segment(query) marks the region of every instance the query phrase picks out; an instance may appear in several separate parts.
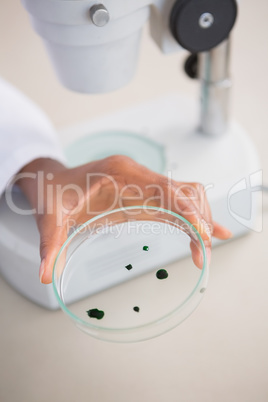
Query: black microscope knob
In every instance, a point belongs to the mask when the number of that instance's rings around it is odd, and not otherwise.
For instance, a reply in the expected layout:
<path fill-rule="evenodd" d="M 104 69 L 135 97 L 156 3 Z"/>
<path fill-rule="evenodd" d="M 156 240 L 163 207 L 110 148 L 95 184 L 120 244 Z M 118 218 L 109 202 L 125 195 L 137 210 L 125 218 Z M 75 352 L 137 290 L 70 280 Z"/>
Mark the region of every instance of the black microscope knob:
<path fill-rule="evenodd" d="M 236 0 L 176 0 L 172 9 L 170 17 L 170 29 L 177 42 L 184 48 L 193 53 L 203 52 L 212 49 L 226 39 L 234 25 L 237 15 L 237 4 Z"/>
<path fill-rule="evenodd" d="M 198 77 L 198 54 L 196 53 L 192 53 L 194 54 L 190 54 L 186 59 L 184 65 L 184 70 L 188 76 L 189 77 L 193 79 L 199 78 Z"/>

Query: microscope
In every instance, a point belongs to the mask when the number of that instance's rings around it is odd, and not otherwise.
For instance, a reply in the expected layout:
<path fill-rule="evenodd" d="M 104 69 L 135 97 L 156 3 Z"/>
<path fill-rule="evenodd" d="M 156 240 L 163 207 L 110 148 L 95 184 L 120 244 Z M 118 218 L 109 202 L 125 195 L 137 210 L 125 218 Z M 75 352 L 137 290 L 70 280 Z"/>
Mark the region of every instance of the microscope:
<path fill-rule="evenodd" d="M 229 100 L 231 81 L 229 73 L 230 57 L 230 34 L 237 18 L 238 6 L 236 0 L 103 0 L 101 4 L 95 0 L 22 0 L 24 7 L 28 11 L 33 28 L 42 39 L 60 82 L 70 90 L 89 94 L 106 93 L 123 87 L 131 80 L 135 72 L 143 26 L 149 21 L 151 37 L 164 54 L 186 50 L 188 55 L 185 65 L 185 73 L 200 84 L 200 101 L 189 99 L 180 94 L 172 94 L 92 121 L 82 128 L 74 129 L 78 137 L 87 133 L 87 137 L 79 140 L 66 150 L 67 158 L 71 166 L 113 154 L 125 154 L 159 173 L 171 176 L 175 180 L 181 181 L 200 182 L 205 186 L 214 219 L 229 228 L 233 234 L 233 239 L 256 229 L 258 208 L 260 203 L 260 195 L 258 191 L 262 181 L 258 156 L 253 144 L 239 123 L 229 120 Z M 14 288 L 33 301 L 47 308 L 54 309 L 58 307 L 51 285 L 41 285 L 38 280 L 39 252 L 39 236 L 33 216 L 18 216 L 2 201 L 0 206 L 1 212 L 0 233 L 1 273 Z M 27 202 L 21 194 L 17 194 L 17 202 L 27 206 Z M 213 246 L 219 244 L 220 240 L 214 240 Z"/>

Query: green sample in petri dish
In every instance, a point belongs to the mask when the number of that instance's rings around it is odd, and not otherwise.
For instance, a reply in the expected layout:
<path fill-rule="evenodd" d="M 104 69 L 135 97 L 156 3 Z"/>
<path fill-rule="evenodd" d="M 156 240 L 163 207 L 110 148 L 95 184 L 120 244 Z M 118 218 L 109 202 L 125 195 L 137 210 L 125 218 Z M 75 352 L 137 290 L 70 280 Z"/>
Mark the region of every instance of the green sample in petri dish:
<path fill-rule="evenodd" d="M 143 246 L 143 250 L 145 251 L 149 251 L 149 246 Z"/>
<path fill-rule="evenodd" d="M 101 310 L 99 310 L 96 308 L 92 309 L 91 309 L 87 311 L 88 316 L 92 318 L 95 318 L 99 320 L 103 318 L 104 316 L 104 312 Z"/>
<path fill-rule="evenodd" d="M 127 270 L 131 270 L 133 268 L 131 264 L 126 265 L 125 267 Z"/>
<path fill-rule="evenodd" d="M 168 272 L 164 269 L 159 269 L 156 274 L 156 277 L 161 280 L 164 279 L 166 279 L 168 276 Z"/>
<path fill-rule="evenodd" d="M 133 309 L 135 312 L 139 312 L 140 310 L 141 309 L 137 306 L 133 307 Z"/>

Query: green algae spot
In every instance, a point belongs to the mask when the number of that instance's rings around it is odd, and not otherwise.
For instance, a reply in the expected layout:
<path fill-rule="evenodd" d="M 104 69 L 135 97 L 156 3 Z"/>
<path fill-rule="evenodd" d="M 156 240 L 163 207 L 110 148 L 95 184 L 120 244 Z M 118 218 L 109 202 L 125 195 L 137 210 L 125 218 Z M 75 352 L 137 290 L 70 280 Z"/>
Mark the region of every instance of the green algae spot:
<path fill-rule="evenodd" d="M 163 280 L 161 279 L 166 279 L 168 276 L 168 274 L 166 270 L 165 269 L 161 269 L 157 271 L 156 276 L 158 279 Z"/>
<path fill-rule="evenodd" d="M 87 311 L 88 316 L 92 318 L 95 318 L 99 320 L 103 318 L 104 316 L 104 312 L 100 310 L 99 310 L 96 308 L 92 309 L 91 309 Z"/>

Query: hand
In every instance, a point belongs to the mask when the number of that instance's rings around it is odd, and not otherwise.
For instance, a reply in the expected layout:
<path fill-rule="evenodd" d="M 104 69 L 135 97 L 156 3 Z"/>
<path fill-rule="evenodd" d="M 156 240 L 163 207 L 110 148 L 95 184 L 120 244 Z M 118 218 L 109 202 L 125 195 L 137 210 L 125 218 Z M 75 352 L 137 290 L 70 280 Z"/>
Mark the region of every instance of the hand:
<path fill-rule="evenodd" d="M 40 235 L 40 250 L 41 262 L 39 274 L 41 283 L 51 283 L 53 266 L 56 257 L 61 247 L 67 238 L 70 228 L 83 223 L 100 213 L 117 208 L 132 205 L 148 205 L 169 209 L 183 216 L 197 228 L 204 242 L 209 260 L 211 253 L 211 235 L 221 239 L 227 239 L 231 237 L 231 232 L 212 220 L 210 208 L 202 185 L 198 183 L 185 183 L 175 181 L 151 171 L 128 157 L 116 155 L 81 166 L 70 169 L 53 160 L 43 158 L 35 160 L 24 167 L 20 172 L 22 177 L 18 183 L 36 211 L 35 215 Z M 193 261 L 197 267 L 202 268 L 202 255 L 193 242 L 191 242 L 191 249 Z M 35 178 L 23 178 L 24 173 L 32 173 Z M 40 182 L 42 182 L 42 190 L 40 194 Z"/>

